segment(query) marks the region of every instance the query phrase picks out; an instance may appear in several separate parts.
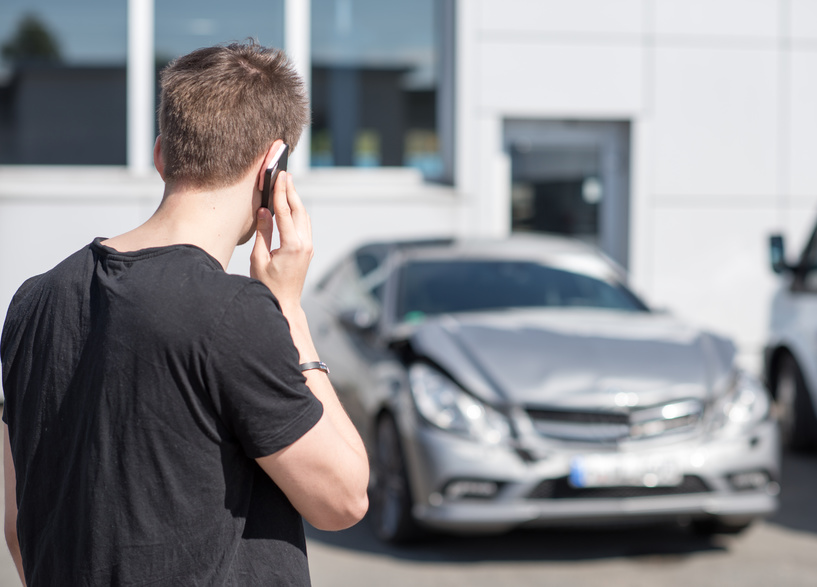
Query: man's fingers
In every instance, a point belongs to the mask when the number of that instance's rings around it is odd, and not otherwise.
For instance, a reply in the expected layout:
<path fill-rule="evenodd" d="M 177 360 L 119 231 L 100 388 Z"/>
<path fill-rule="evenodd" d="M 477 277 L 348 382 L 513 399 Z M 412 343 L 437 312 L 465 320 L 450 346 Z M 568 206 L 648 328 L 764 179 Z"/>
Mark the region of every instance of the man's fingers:
<path fill-rule="evenodd" d="M 288 205 L 293 215 L 293 216 L 306 211 L 304 206 L 294 186 L 294 183 L 291 174 L 287 174 L 287 188 L 286 193 Z"/>
<path fill-rule="evenodd" d="M 277 189 L 282 181 L 280 177 L 276 183 L 275 201 L 276 223 L 278 227 L 282 246 L 286 243 L 311 247 L 311 225 L 309 216 L 295 188 L 291 174 L 286 173 L 286 191 L 282 194 Z"/>
<path fill-rule="evenodd" d="M 303 239 L 305 236 L 311 240 L 311 233 L 310 218 L 302 201 L 296 189 L 291 175 L 289 175 L 287 182 L 287 198 L 291 216 L 293 220 L 294 226 Z"/>
<path fill-rule="evenodd" d="M 287 172 L 283 171 L 279 173 L 273 188 L 273 208 L 276 215 L 289 216 L 291 212 L 288 200 L 287 191 L 288 185 L 291 181 L 290 176 Z"/>
<path fill-rule="evenodd" d="M 295 229 L 292 218 L 292 212 L 289 205 L 287 193 L 287 186 L 289 182 L 289 174 L 285 172 L 280 172 L 276 181 L 273 196 L 273 208 L 275 212 L 276 218 L 275 222 L 279 230 L 280 238 L 282 244 L 286 241 L 292 238 Z"/>
<path fill-rule="evenodd" d="M 273 206 L 275 213 L 274 219 L 268 210 L 261 210 L 258 217 L 258 234 L 251 257 L 250 272 L 251 276 L 262 281 L 278 297 L 279 301 L 288 300 L 299 303 L 308 266 L 313 254 L 310 219 L 294 188 L 291 175 L 284 173 L 284 177 L 278 177 L 273 192 Z M 273 223 L 278 226 L 280 246 L 273 251 L 268 250 L 272 244 L 272 228 Z"/>

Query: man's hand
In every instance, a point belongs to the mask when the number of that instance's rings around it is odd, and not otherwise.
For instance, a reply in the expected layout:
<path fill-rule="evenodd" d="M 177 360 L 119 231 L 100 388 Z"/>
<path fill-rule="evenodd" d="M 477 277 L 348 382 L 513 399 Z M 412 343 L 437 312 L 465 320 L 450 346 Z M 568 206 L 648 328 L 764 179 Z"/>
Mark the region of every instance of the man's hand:
<path fill-rule="evenodd" d="M 273 190 L 273 207 L 280 238 L 280 247 L 272 251 L 273 221 L 270 211 L 261 206 L 257 213 L 257 230 L 255 243 L 251 254 L 250 275 L 265 284 L 277 298 L 282 307 L 287 309 L 299 307 L 308 267 L 313 255 L 311 222 L 306 210 L 295 189 L 291 174 L 284 172 L 280 172 Z"/>

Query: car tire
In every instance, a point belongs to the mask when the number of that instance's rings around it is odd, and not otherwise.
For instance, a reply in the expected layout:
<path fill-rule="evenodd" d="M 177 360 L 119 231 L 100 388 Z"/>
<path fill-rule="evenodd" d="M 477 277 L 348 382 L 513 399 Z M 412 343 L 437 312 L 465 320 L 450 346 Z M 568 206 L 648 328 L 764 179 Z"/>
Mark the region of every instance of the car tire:
<path fill-rule="evenodd" d="M 781 431 L 781 437 L 785 447 L 795 450 L 802 450 L 813 449 L 817 447 L 817 421 L 810 395 L 801 372 L 793 356 L 786 353 L 781 359 L 777 369 L 774 385 L 777 415 Z"/>
<path fill-rule="evenodd" d="M 385 414 L 377 421 L 375 452 L 373 466 L 373 481 L 370 493 L 370 515 L 376 537 L 389 543 L 405 543 L 417 538 L 421 534 L 412 514 L 413 502 L 405 464 L 405 460 L 396 423 L 391 415 Z"/>
<path fill-rule="evenodd" d="M 735 535 L 744 531 L 752 524 L 751 520 L 737 523 L 733 522 L 727 522 L 717 518 L 697 520 L 692 522 L 692 530 L 697 535 L 706 537 L 716 535 Z"/>

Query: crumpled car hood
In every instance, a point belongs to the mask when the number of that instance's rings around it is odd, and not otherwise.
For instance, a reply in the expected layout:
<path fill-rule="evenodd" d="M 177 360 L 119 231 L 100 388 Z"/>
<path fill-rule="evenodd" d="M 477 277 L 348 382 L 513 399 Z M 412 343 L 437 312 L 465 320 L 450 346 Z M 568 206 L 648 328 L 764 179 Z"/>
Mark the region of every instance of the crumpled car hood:
<path fill-rule="evenodd" d="M 678 398 L 697 398 L 705 400 L 728 386 L 734 368 L 735 346 L 728 339 L 687 326 L 668 315 L 588 309 L 565 309 L 559 308 L 451 315 L 430 320 L 417 327 L 410 340 L 414 352 L 433 361 L 465 388 L 485 401 L 495 404 L 537 405 L 565 409 L 614 409 L 618 407 L 655 405 Z"/>

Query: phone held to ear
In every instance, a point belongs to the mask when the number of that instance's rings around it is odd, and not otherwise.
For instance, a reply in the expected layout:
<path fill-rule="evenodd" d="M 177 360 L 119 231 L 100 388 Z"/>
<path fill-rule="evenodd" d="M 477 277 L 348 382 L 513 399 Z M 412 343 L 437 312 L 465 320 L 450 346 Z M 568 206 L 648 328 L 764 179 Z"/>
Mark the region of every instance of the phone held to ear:
<path fill-rule="evenodd" d="M 287 171 L 288 150 L 289 148 L 287 144 L 283 144 L 276 153 L 265 172 L 262 194 L 262 206 L 268 208 L 272 211 L 272 192 L 280 171 Z"/>

